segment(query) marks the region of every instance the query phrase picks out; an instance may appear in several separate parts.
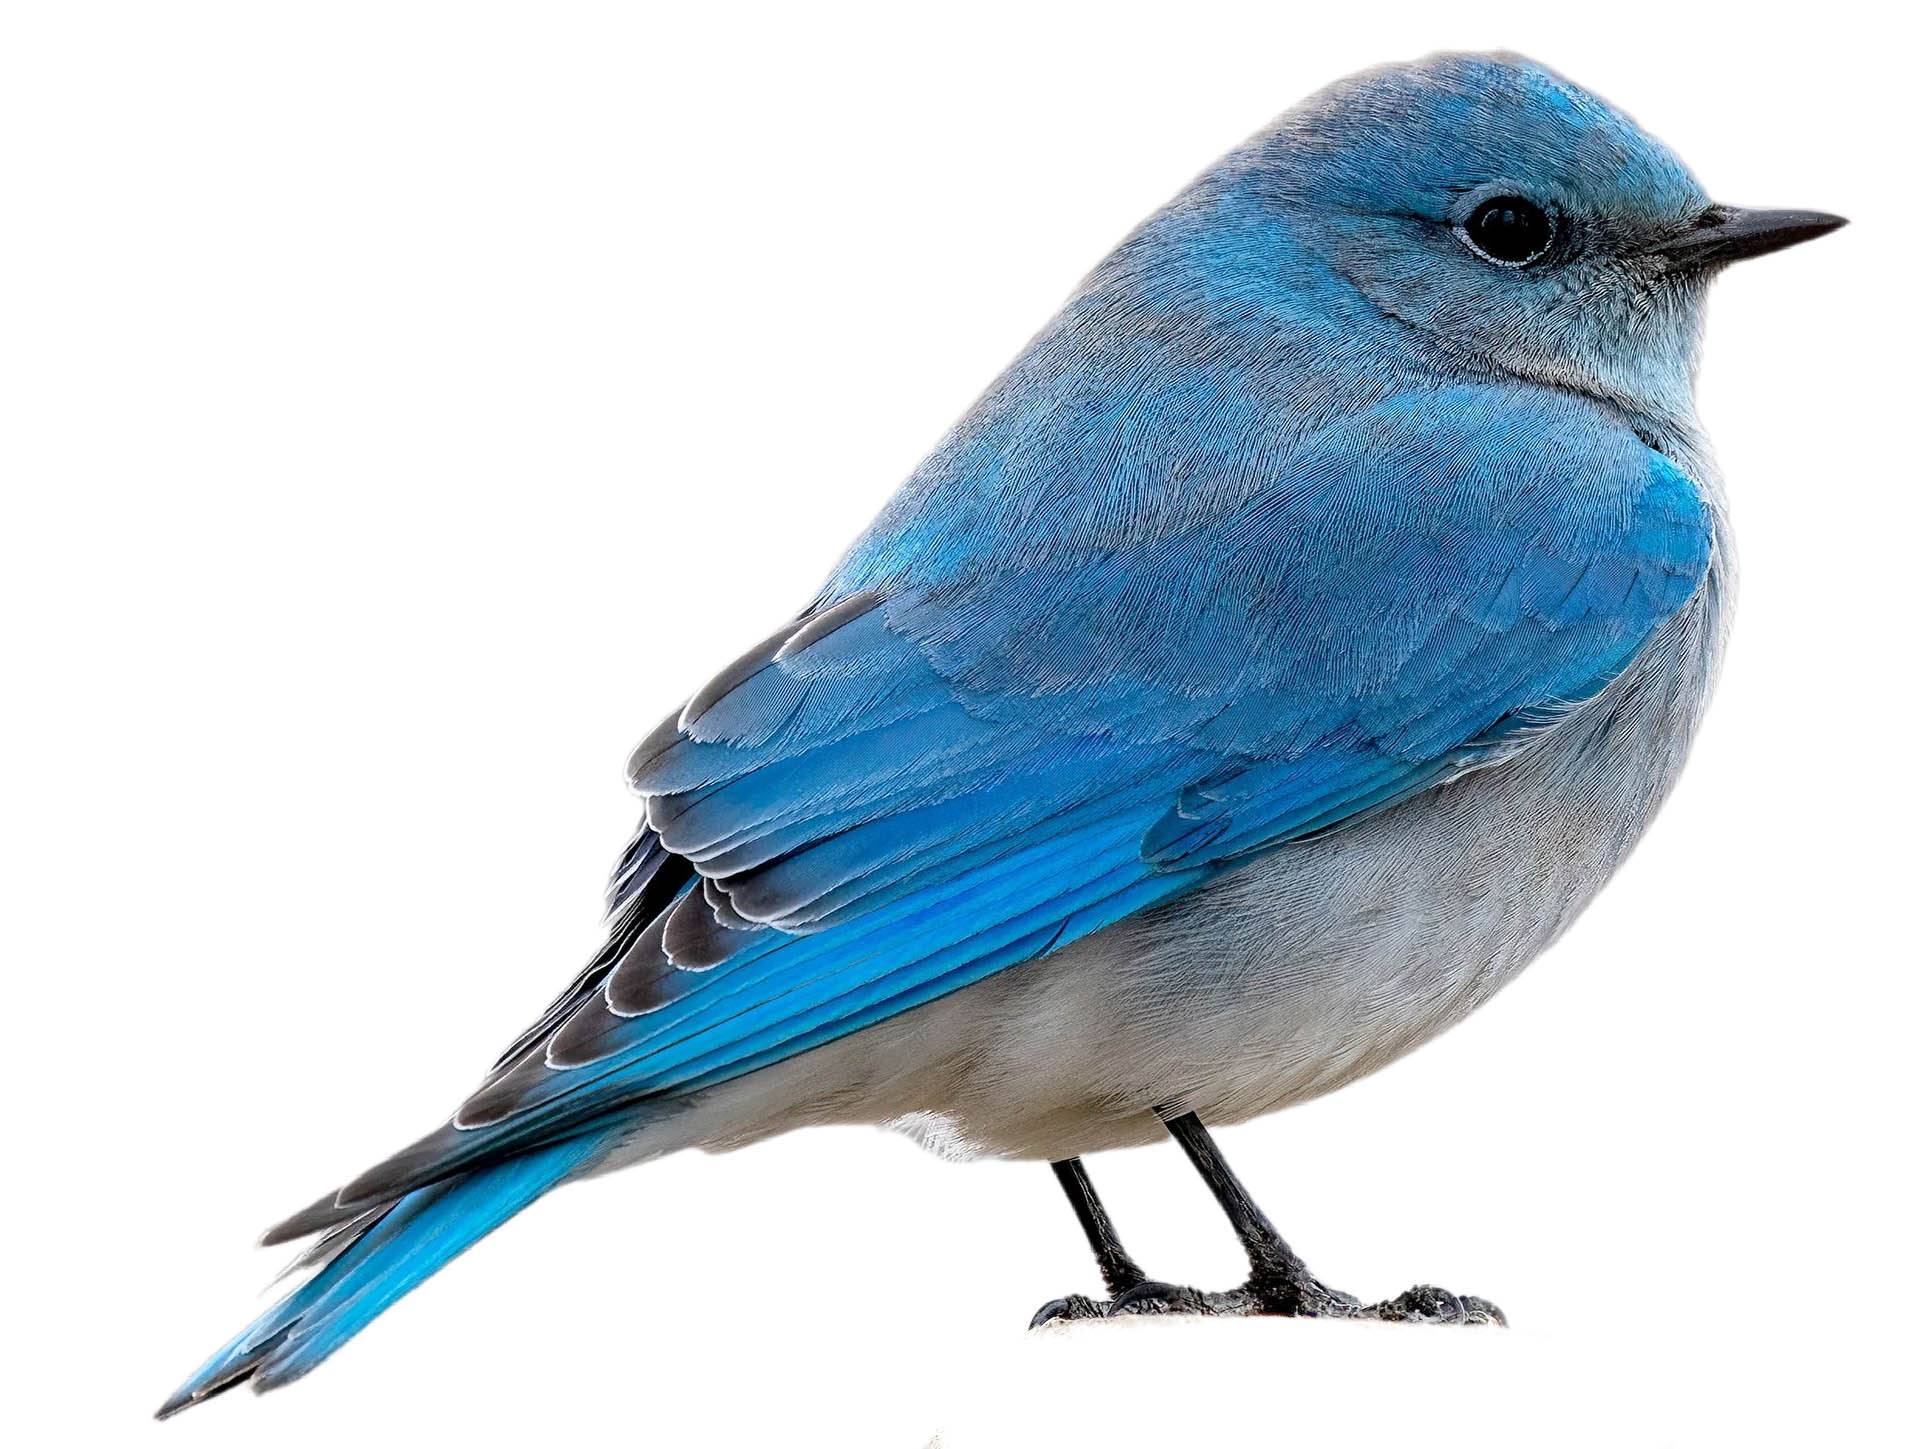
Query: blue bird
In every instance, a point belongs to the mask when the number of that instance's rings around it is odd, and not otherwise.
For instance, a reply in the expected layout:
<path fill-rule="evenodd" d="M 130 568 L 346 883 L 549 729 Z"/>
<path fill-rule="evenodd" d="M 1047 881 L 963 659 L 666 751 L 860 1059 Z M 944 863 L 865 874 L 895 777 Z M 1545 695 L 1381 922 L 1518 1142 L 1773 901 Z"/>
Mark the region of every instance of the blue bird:
<path fill-rule="evenodd" d="M 269 1231 L 269 1243 L 308 1237 L 308 1279 L 224 1346 L 162 1406 L 165 1416 L 243 1382 L 265 1391 L 305 1374 L 451 1258 L 561 1182 L 695 1146 L 734 1146 L 817 1122 L 888 1122 L 950 1152 L 1051 1162 L 1095 1251 L 1110 1297 L 1054 1299 L 1034 1321 L 1142 1312 L 1333 1315 L 1456 1323 L 1501 1321 L 1493 1303 L 1428 1287 L 1368 1305 L 1317 1280 L 1247 1195 L 1206 1132 L 1341 1087 L 1414 1048 L 1489 998 L 1570 924 L 1632 849 L 1680 773 L 1723 651 L 1732 566 L 1723 495 L 1693 410 L 1692 385 L 1706 284 L 1721 266 L 1830 232 L 1839 217 L 1715 206 L 1677 157 L 1596 96 L 1519 56 L 1441 55 L 1348 78 L 1291 110 L 1218 162 L 1126 238 L 909 479 L 804 610 L 718 675 L 640 745 L 629 765 L 644 817 L 610 881 L 608 941 L 440 1128 Z M 1246 1283 L 1215 1294 L 1148 1278 L 1120 1244 L 1079 1156 L 1173 1135 L 1220 1201 L 1252 1262 Z"/>

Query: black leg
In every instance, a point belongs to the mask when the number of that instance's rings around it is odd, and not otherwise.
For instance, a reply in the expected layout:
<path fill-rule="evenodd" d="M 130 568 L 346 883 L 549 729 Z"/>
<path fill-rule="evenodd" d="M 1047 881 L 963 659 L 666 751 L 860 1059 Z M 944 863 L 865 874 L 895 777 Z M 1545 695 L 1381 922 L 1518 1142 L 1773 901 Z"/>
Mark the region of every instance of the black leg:
<path fill-rule="evenodd" d="M 1143 1281 L 1146 1276 L 1125 1249 L 1080 1160 L 1076 1157 L 1050 1164 L 1086 1236 L 1109 1294 L 1117 1295 Z"/>
<path fill-rule="evenodd" d="M 1036 1327 L 1055 1320 L 1105 1317 L 1114 1299 L 1145 1281 L 1145 1275 L 1125 1249 L 1079 1158 L 1073 1158 L 1052 1162 L 1051 1167 L 1079 1221 L 1100 1270 L 1109 1298 L 1097 1301 L 1080 1293 L 1049 1301 L 1036 1312 L 1029 1326 Z"/>
<path fill-rule="evenodd" d="M 1356 1318 L 1454 1324 L 1505 1324 L 1504 1315 L 1492 1302 L 1421 1285 L 1394 1298 L 1367 1305 L 1318 1281 L 1292 1250 L 1230 1168 L 1197 1116 L 1190 1112 L 1162 1120 L 1217 1199 L 1242 1245 L 1252 1267 L 1248 1281 L 1228 1292 L 1213 1292 L 1147 1279 L 1125 1251 L 1078 1158 L 1053 1163 L 1054 1171 L 1075 1210 L 1113 1298 L 1098 1302 L 1079 1294 L 1052 1301 L 1035 1314 L 1033 1326 L 1059 1319 L 1096 1318 L 1123 1314 L 1172 1313 L 1237 1316 L 1258 1315 Z"/>
<path fill-rule="evenodd" d="M 1236 1234 L 1251 1265 L 1251 1276 L 1243 1290 L 1254 1298 L 1259 1311 L 1296 1316 L 1341 1313 L 1361 1308 L 1358 1300 L 1328 1288 L 1313 1277 L 1300 1257 L 1291 1249 L 1229 1166 L 1198 1117 L 1191 1112 L 1163 1121 L 1221 1206 Z"/>

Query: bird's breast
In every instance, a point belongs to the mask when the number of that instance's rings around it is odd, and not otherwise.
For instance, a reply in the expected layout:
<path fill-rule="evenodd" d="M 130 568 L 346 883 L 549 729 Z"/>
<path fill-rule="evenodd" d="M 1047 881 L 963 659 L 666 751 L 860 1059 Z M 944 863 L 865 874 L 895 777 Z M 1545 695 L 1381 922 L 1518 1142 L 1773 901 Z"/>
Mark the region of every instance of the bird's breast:
<path fill-rule="evenodd" d="M 1186 1105 L 1211 1122 L 1237 1121 L 1333 1090 L 1405 1054 L 1486 1001 L 1566 930 L 1629 854 L 1681 773 L 1715 676 L 1727 621 L 1731 546 L 1717 507 L 1711 571 L 1696 597 L 1648 644 L 1624 675 L 1523 756 L 1451 783 L 1359 823 L 1271 854 L 1166 906 L 1078 942 L 1047 960 L 1012 969 L 920 1011 L 946 1018 L 907 1022 L 910 1040 L 955 1042 L 919 1105 L 946 1122 L 948 1140 L 1008 1155 L 1053 1157 L 1149 1140 L 1147 1102 Z"/>

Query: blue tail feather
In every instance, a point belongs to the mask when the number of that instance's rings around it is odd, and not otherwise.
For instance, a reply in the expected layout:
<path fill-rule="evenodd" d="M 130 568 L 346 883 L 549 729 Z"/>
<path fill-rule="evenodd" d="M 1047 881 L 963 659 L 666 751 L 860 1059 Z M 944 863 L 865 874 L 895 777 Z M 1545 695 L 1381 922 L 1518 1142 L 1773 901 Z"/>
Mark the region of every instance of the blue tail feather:
<path fill-rule="evenodd" d="M 609 1135 L 595 1134 L 558 1143 L 407 1194 L 320 1267 L 313 1276 L 265 1312 L 203 1364 L 163 1405 L 156 1416 L 165 1418 L 229 1388 L 250 1381 L 258 1392 L 281 1386 L 309 1372 L 416 1285 L 609 1147 Z"/>

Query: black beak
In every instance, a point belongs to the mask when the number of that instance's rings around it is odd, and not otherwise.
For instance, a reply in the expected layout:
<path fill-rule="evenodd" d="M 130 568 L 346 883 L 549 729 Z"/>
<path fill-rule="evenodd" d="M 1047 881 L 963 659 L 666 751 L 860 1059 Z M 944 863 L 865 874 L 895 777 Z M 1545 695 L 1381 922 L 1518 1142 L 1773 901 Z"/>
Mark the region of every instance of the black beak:
<path fill-rule="evenodd" d="M 1654 247 L 1654 253 L 1665 260 L 1673 271 L 1712 269 L 1735 261 L 1771 253 L 1824 235 L 1846 225 L 1846 219 L 1832 214 L 1799 210 L 1753 209 L 1714 205 L 1697 215 Z"/>

